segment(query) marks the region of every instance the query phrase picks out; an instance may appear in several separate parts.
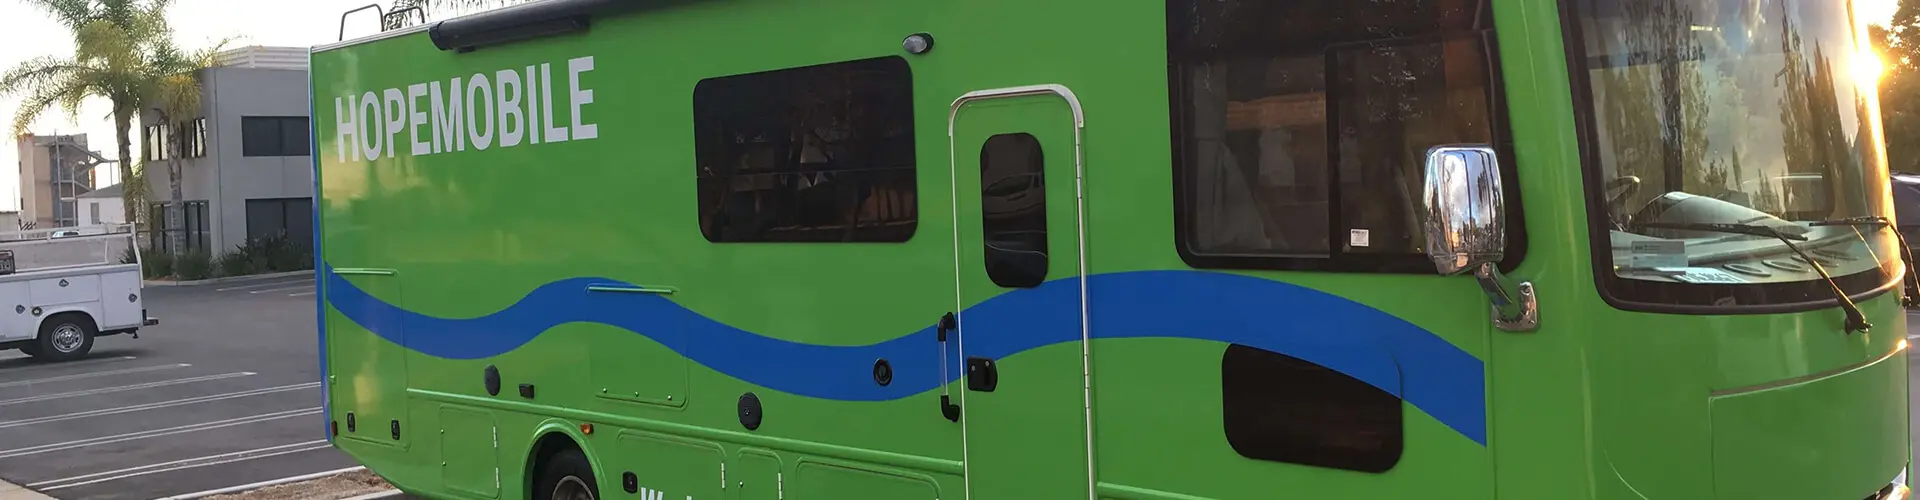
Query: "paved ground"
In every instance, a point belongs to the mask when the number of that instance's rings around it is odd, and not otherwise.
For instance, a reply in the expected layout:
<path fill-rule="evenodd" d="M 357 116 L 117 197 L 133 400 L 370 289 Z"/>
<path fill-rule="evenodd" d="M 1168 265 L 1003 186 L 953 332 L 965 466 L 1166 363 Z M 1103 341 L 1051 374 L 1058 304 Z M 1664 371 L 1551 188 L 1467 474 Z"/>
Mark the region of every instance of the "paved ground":
<path fill-rule="evenodd" d="M 146 306 L 163 324 L 144 331 L 140 339 L 118 336 L 99 339 L 92 359 L 66 364 L 39 363 L 14 352 L 0 353 L 0 478 L 62 499 L 143 500 L 356 466 L 350 458 L 328 447 L 324 439 L 311 276 L 227 284 L 148 288 Z"/>

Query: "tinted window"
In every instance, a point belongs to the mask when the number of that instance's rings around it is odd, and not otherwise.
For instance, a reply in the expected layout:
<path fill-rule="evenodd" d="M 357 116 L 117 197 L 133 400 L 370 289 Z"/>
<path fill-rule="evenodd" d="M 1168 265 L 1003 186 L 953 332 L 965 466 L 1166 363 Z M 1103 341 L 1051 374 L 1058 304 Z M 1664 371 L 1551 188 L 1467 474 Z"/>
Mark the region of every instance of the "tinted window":
<path fill-rule="evenodd" d="M 1491 19 L 1483 0 L 1272 1 L 1242 0 L 1173 0 L 1168 3 L 1179 250 L 1195 267 L 1218 267 L 1433 272 L 1422 256 L 1424 153 L 1431 146 L 1453 143 L 1498 143 L 1497 91 L 1491 83 Z"/>
<path fill-rule="evenodd" d="M 1044 157 L 1040 143 L 1028 133 L 994 135 L 983 144 L 980 158 L 982 226 L 985 249 L 985 271 L 996 285 L 1011 288 L 1028 288 L 1038 286 L 1044 281 L 1048 271 L 1048 257 Z"/>
<path fill-rule="evenodd" d="M 303 248 L 307 247 L 312 238 L 311 231 L 311 198 L 279 198 L 275 199 L 248 199 L 245 206 L 248 240 L 257 240 L 284 236 L 291 242 Z"/>
<path fill-rule="evenodd" d="M 311 154 L 309 150 L 310 141 L 307 117 L 242 117 L 242 156 L 307 156 Z"/>
<path fill-rule="evenodd" d="M 1224 354 L 1222 364 L 1223 415 L 1226 438 L 1235 451 L 1248 458 L 1369 472 L 1383 472 L 1395 466 L 1404 449 L 1403 402 L 1394 395 L 1350 376 L 1300 359 L 1252 347 L 1231 344 Z"/>
<path fill-rule="evenodd" d="M 886 57 L 707 79 L 695 86 L 694 100 L 699 222 L 703 235 L 712 242 L 900 242 L 911 238 L 917 223 L 911 72 L 903 58 Z"/>

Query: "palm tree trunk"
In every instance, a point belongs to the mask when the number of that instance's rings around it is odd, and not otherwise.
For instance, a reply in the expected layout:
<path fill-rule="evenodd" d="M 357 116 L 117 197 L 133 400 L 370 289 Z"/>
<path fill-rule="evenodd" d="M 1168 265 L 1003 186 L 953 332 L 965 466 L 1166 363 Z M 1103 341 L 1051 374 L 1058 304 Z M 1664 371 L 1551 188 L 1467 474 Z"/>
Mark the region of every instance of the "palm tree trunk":
<path fill-rule="evenodd" d="M 129 182 L 134 179 L 130 147 L 131 112 L 123 109 L 115 111 L 114 115 L 118 160 L 119 179 L 124 183 Z M 136 221 L 137 200 L 130 196 L 137 191 L 123 185 L 123 210 L 126 223 L 131 224 Z"/>
<path fill-rule="evenodd" d="M 184 211 L 181 167 L 179 158 L 172 158 L 168 160 L 169 180 L 171 187 L 171 201 L 167 209 L 167 226 L 174 231 L 172 237 L 173 256 L 177 258 L 185 252 L 187 236 L 183 222 Z"/>
<path fill-rule="evenodd" d="M 179 156 L 183 147 L 181 147 L 182 134 L 170 133 L 167 146 L 169 153 L 167 163 L 170 192 L 170 202 L 166 210 L 167 228 L 171 230 L 171 253 L 177 263 L 180 256 L 185 253 L 187 236 L 183 222 L 184 210 L 181 166 Z M 170 117 L 163 116 L 161 122 L 163 127 L 172 128 Z"/>

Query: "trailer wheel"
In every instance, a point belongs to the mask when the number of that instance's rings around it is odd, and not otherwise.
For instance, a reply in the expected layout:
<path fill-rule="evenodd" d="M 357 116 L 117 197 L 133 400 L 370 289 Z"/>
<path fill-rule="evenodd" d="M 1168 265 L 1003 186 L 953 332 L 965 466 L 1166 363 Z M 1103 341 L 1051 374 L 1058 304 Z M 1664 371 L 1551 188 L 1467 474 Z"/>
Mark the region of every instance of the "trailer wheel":
<path fill-rule="evenodd" d="M 538 474 L 533 493 L 536 500 L 598 500 L 597 482 L 591 466 L 582 452 L 572 447 L 558 452 L 547 459 Z"/>
<path fill-rule="evenodd" d="M 42 322 L 37 342 L 27 354 L 52 361 L 68 361 L 85 357 L 92 348 L 97 333 L 93 324 L 85 315 L 68 313 L 53 316 Z"/>

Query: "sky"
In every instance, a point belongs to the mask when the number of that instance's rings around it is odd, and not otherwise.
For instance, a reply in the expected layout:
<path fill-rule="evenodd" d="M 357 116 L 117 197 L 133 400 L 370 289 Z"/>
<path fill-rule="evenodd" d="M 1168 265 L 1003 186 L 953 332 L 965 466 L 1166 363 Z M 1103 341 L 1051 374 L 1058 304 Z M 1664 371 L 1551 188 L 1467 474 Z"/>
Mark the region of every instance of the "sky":
<path fill-rule="evenodd" d="M 368 4 L 373 0 L 278 0 L 270 8 L 255 0 L 175 0 L 168 13 L 178 43 L 187 50 L 203 48 L 222 38 L 237 37 L 228 47 L 255 45 L 305 47 L 336 41 L 340 34 L 341 13 Z M 74 53 L 69 32 L 43 11 L 20 0 L 0 0 L 0 73 L 24 61 L 41 56 L 67 57 Z M 109 105 L 103 99 L 94 99 L 82 105 L 77 122 L 58 109 L 43 114 L 27 131 L 41 135 L 85 133 L 90 148 L 111 159 L 117 156 Z M 9 130 L 20 99 L 0 96 L 0 159 L 0 210 L 17 210 L 19 205 L 16 144 Z M 348 18 L 347 37 L 363 36 L 377 30 L 371 10 Z M 117 183 L 117 166 L 105 163 L 98 171 L 98 185 L 102 187 Z M 134 158 L 141 156 L 137 121 L 131 134 Z"/>
<path fill-rule="evenodd" d="M 175 38 L 183 48 L 198 49 L 224 37 L 236 37 L 230 47 L 254 45 L 308 47 L 338 40 L 342 12 L 368 4 L 370 0 L 280 0 L 267 7 L 257 0 L 175 0 L 168 16 L 175 30 Z M 39 55 L 72 56 L 72 42 L 64 28 L 42 11 L 19 0 L 0 0 L 0 51 L 0 72 Z M 28 128 L 34 134 L 87 133 L 89 147 L 112 159 L 116 154 L 109 107 L 103 100 L 95 99 L 83 105 L 77 120 L 71 120 L 59 110 L 44 114 Z M 0 210 L 17 210 L 19 204 L 16 147 L 10 134 L 0 133 L 7 138 L 0 145 Z M 1885 23 L 1893 14 L 1899 0 L 1858 0 L 1857 5 L 1870 22 Z M 366 35 L 377 29 L 370 11 L 350 17 L 347 37 Z M 0 96 L 0 129 L 9 128 L 19 99 Z M 117 184 L 117 167 L 107 165 L 98 172 L 98 186 Z M 133 157 L 140 157 L 137 122 L 132 134 Z"/>

